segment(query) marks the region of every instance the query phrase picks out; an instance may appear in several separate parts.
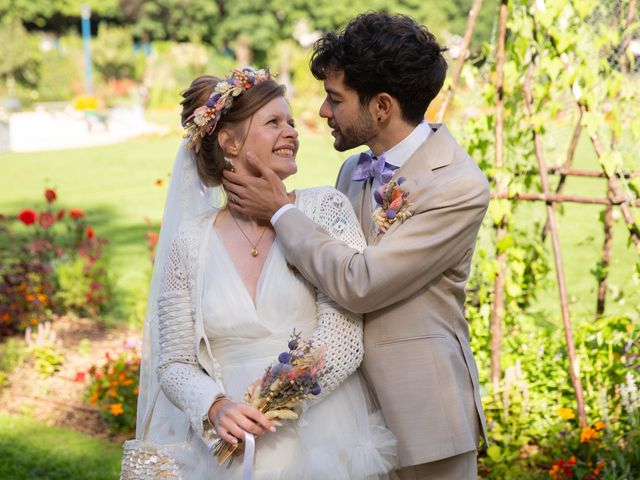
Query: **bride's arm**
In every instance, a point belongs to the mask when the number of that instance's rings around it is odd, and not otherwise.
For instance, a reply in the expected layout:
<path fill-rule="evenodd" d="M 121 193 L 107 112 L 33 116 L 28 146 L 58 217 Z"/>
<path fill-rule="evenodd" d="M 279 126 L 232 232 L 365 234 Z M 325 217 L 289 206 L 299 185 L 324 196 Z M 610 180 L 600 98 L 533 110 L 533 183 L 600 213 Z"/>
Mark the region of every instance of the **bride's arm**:
<path fill-rule="evenodd" d="M 316 289 L 316 298 L 318 314 L 318 325 L 312 336 L 313 343 L 326 346 L 325 361 L 328 372 L 321 377 L 321 398 L 336 388 L 357 369 L 363 359 L 363 333 L 362 316 L 349 311 L 339 305 L 323 293 Z M 312 213 L 314 221 L 324 228 L 332 237 L 342 241 L 361 252 L 366 246 L 366 242 L 354 212 L 347 198 L 339 191 L 333 189 L 321 190 L 316 200 Z"/>
<path fill-rule="evenodd" d="M 189 284 L 189 277 L 184 256 L 189 244 L 182 230 L 171 245 L 162 278 L 158 300 L 159 354 L 157 373 L 160 386 L 167 397 L 172 403 L 186 414 L 195 432 L 202 437 L 204 428 L 203 422 L 207 417 L 209 409 L 216 398 L 225 395 L 220 375 L 214 379 L 200 366 L 195 349 L 195 328 Z"/>

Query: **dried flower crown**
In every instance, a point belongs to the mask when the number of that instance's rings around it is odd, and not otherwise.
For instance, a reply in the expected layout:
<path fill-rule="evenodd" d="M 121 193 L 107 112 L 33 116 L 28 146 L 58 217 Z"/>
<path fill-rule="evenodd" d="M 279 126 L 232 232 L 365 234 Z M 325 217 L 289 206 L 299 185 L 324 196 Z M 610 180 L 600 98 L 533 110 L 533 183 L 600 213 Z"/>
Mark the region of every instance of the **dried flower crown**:
<path fill-rule="evenodd" d="M 212 133 L 221 117 L 229 111 L 235 98 L 259 83 L 271 79 L 271 75 L 268 69 L 257 70 L 250 67 L 246 67 L 241 70 L 233 70 L 228 78 L 219 82 L 205 104 L 197 108 L 187 119 L 184 126 L 187 131 L 185 137 L 188 141 L 188 147 L 198 152 L 201 139 Z"/>

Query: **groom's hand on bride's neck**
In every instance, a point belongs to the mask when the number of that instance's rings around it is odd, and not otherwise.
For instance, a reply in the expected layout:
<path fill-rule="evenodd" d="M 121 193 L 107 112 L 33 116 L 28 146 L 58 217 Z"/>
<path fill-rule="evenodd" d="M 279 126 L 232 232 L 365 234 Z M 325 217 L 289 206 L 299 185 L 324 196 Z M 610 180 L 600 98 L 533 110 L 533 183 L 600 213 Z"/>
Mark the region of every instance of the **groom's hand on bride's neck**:
<path fill-rule="evenodd" d="M 247 161 L 259 174 L 255 176 L 239 174 L 229 170 L 224 170 L 222 183 L 228 198 L 228 207 L 234 212 L 252 217 L 257 219 L 268 220 L 284 205 L 292 202 L 281 179 L 252 152 L 247 152 Z"/>

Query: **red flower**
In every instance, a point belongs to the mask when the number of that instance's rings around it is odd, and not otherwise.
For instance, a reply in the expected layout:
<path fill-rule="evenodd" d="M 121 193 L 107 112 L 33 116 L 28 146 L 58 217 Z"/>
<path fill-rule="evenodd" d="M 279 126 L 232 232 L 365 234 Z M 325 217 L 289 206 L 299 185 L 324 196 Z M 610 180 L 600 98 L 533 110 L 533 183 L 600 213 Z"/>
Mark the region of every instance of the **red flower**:
<path fill-rule="evenodd" d="M 36 219 L 36 214 L 33 210 L 29 209 L 25 209 L 19 213 L 18 218 L 26 225 L 30 225 L 34 223 Z"/>
<path fill-rule="evenodd" d="M 40 213 L 39 218 L 39 223 L 42 227 L 46 229 L 51 227 L 55 222 L 55 218 L 51 212 L 45 211 Z"/>
<path fill-rule="evenodd" d="M 86 235 L 87 239 L 91 239 L 94 238 L 95 234 L 93 228 L 89 227 L 88 227 L 86 231 Z"/>
<path fill-rule="evenodd" d="M 69 212 L 69 216 L 73 219 L 79 219 L 83 217 L 84 216 L 84 212 L 82 210 L 78 209 L 70 209 Z"/>
<path fill-rule="evenodd" d="M 66 210 L 63 209 L 59 210 L 56 216 L 57 220 L 61 220 L 63 218 L 65 211 Z"/>
<path fill-rule="evenodd" d="M 84 372 L 77 372 L 74 380 L 77 382 L 84 382 L 85 380 L 86 373 Z"/>
<path fill-rule="evenodd" d="M 53 189 L 47 188 L 44 193 L 46 199 L 48 203 L 53 203 L 57 198 L 56 192 Z"/>

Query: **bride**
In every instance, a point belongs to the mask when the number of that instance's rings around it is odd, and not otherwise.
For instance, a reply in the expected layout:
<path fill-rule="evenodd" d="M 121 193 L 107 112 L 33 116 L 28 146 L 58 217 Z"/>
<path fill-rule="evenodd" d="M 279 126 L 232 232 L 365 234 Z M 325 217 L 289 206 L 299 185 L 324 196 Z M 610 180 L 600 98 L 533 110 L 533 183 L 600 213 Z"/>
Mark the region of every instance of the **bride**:
<path fill-rule="evenodd" d="M 246 431 L 256 436 L 253 479 L 358 479 L 385 478 L 395 461 L 395 439 L 386 427 L 358 370 L 363 354 L 361 318 L 335 304 L 287 264 L 271 225 L 233 214 L 221 205 L 219 184 L 225 167 L 249 174 L 247 155 L 257 154 L 283 179 L 295 173 L 298 136 L 284 93 L 284 87 L 271 79 L 268 70 L 244 69 L 223 80 L 209 76 L 198 77 L 183 94 L 182 124 L 188 130 L 176 160 L 167 199 L 151 288 L 145 328 L 137 438 L 154 444 L 183 445 L 171 452 L 180 461 L 180 479 L 243 479 L 243 461 L 233 461 L 230 468 L 218 465 L 210 450 L 217 438 L 232 443 L 244 440 Z M 321 395 L 304 403 L 300 420 L 287 422 L 276 430 L 261 412 L 242 402 L 243 394 L 285 348 L 293 328 L 325 348 L 326 370 L 320 381 Z M 293 202 L 334 236 L 361 250 L 366 243 L 348 199 L 331 187 L 298 190 L 290 194 Z"/>

